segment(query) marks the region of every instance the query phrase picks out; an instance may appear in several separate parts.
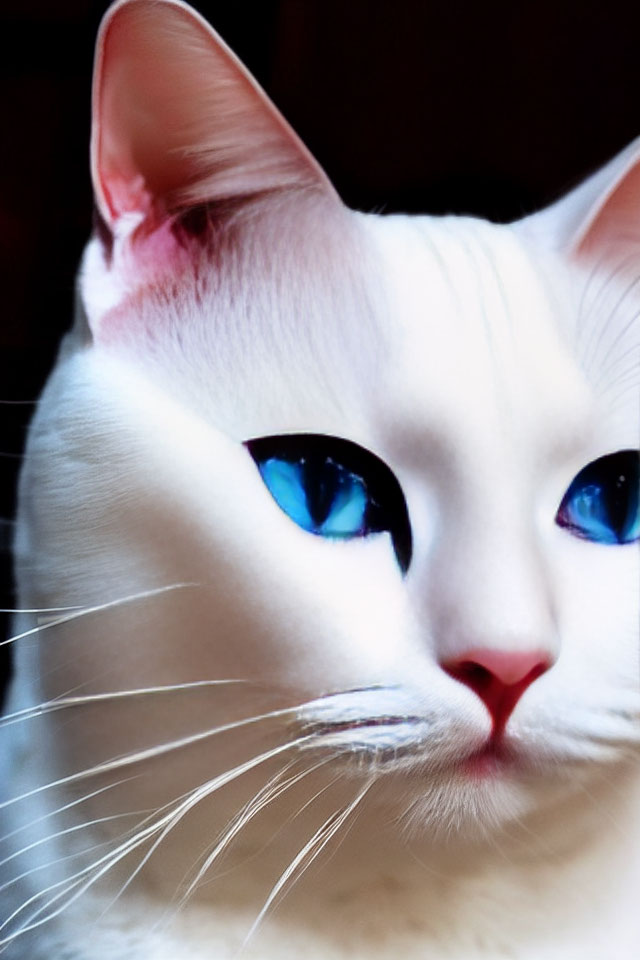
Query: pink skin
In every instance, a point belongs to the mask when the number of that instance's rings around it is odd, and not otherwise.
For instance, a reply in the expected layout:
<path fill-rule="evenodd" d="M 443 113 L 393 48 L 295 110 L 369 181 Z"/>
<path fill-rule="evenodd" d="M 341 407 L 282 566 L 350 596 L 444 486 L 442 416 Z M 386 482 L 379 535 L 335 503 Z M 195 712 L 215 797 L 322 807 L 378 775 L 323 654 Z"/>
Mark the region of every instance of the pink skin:
<path fill-rule="evenodd" d="M 443 664 L 443 669 L 452 677 L 471 688 L 485 704 L 492 719 L 492 732 L 489 740 L 483 749 L 465 762 L 465 771 L 477 776 L 491 775 L 505 758 L 502 737 L 508 720 L 518 701 L 528 687 L 552 665 L 547 655 L 537 650 L 525 651 L 505 651 L 486 648 L 470 649 L 458 658 Z"/>
<path fill-rule="evenodd" d="M 107 345 L 118 342 L 124 336 L 130 337 L 132 324 L 136 323 L 135 301 L 150 289 L 161 290 L 165 282 L 171 282 L 174 286 L 178 284 L 182 274 L 194 271 L 192 243 L 194 238 L 187 238 L 185 232 L 179 229 L 174 218 L 167 218 L 150 230 L 146 221 L 134 230 L 130 236 L 115 240 L 110 269 L 120 274 L 124 287 L 127 291 L 120 304 L 106 314 L 94 332 L 98 342 Z"/>

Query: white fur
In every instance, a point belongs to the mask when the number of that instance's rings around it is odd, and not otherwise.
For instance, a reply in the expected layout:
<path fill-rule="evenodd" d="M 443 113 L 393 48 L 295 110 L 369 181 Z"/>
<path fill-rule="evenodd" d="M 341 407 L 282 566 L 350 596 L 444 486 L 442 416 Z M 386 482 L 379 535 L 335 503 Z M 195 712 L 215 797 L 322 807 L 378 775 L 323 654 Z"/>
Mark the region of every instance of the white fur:
<path fill-rule="evenodd" d="M 164 223 L 140 238 L 120 224 L 111 261 L 92 239 L 83 264 L 81 318 L 66 339 L 32 426 L 22 475 L 16 549 L 20 607 L 82 609 L 17 618 L 16 669 L 9 711 L 46 707 L 5 727 L 13 765 L 5 832 L 21 829 L 4 847 L 21 853 L 0 867 L 5 915 L 82 865 L 98 864 L 134 824 L 157 831 L 50 921 L 8 943 L 10 960 L 223 960 L 234 957 L 290 864 L 304 866 L 250 936 L 242 955 L 251 958 L 518 960 L 633 960 L 640 943 L 636 898 L 640 876 L 640 663 L 637 544 L 608 547 L 575 538 L 553 521 L 563 494 L 583 465 L 614 450 L 637 448 L 640 425 L 638 240 L 613 230 L 606 204 L 635 166 L 626 158 L 593 186 L 527 222 L 499 228 L 477 220 L 363 216 L 343 209 L 321 178 L 286 190 L 217 225 L 219 247 L 176 252 Z M 406 497 L 414 540 L 412 564 L 403 578 L 386 533 L 339 543 L 310 535 L 293 524 L 270 498 L 242 440 L 291 431 L 344 436 L 377 453 L 395 472 Z M 486 744 L 490 720 L 480 699 L 438 665 L 470 647 L 524 650 L 543 649 L 555 665 L 528 688 L 506 726 L 505 741 L 519 751 L 520 765 L 479 780 L 463 773 L 459 763 Z M 171 909 L 210 851 L 229 843 L 180 911 Z M 175 276 L 167 274 L 155 243 L 174 257 Z M 263 788 L 289 785 L 262 810 Z M 146 0 L 129 0 L 112 12 L 142 9 Z M 221 789 L 196 801 L 205 782 Z"/>

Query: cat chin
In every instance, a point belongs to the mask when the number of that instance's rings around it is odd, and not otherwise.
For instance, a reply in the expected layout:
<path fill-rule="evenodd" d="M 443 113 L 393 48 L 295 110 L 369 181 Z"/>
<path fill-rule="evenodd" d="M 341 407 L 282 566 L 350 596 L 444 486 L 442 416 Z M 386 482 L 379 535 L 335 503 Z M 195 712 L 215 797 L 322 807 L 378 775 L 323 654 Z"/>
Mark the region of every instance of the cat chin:
<path fill-rule="evenodd" d="M 554 776 L 549 773 L 535 776 L 501 772 L 479 774 L 463 768 L 444 772 L 419 781 L 415 779 L 400 789 L 392 777 L 371 798 L 372 808 L 378 807 L 380 824 L 393 822 L 394 827 L 410 846 L 417 844 L 425 849 L 472 848 L 479 851 L 510 840 L 512 829 L 539 832 L 540 836 L 547 836 L 547 825 L 555 823 L 556 815 L 568 804 L 577 812 L 589 794 L 583 777 Z"/>
<path fill-rule="evenodd" d="M 470 778 L 461 773 L 434 779 L 425 785 L 419 796 L 414 799 L 399 819 L 399 825 L 403 832 L 411 841 L 428 839 L 430 843 L 470 842 L 474 844 L 492 842 L 497 832 L 511 821 L 519 820 L 532 812 L 536 806 L 535 799 L 523 784 L 516 781 L 496 778 L 479 780 Z"/>

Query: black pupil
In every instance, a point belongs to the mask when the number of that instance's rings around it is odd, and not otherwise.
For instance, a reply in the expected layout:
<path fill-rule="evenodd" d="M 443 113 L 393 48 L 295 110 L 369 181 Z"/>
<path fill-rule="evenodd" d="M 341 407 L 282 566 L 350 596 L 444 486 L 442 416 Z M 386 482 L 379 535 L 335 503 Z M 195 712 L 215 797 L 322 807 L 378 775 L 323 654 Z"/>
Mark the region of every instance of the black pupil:
<path fill-rule="evenodd" d="M 636 465 L 635 478 L 628 472 L 618 474 L 611 485 L 608 500 L 608 511 L 611 524 L 614 530 L 623 536 L 627 529 L 633 522 L 638 510 L 638 470 Z"/>
<path fill-rule="evenodd" d="M 640 456 L 634 451 L 622 451 L 598 459 L 584 469 L 574 483 L 583 487 L 592 486 L 601 491 L 602 503 L 606 516 L 606 521 L 621 543 L 625 540 L 636 519 L 638 510 L 640 475 Z"/>
<path fill-rule="evenodd" d="M 353 474 L 329 457 L 322 458 L 310 457 L 299 460 L 303 471 L 304 485 L 309 513 L 314 521 L 319 527 L 327 519 L 336 497 L 342 488 L 350 485 Z"/>

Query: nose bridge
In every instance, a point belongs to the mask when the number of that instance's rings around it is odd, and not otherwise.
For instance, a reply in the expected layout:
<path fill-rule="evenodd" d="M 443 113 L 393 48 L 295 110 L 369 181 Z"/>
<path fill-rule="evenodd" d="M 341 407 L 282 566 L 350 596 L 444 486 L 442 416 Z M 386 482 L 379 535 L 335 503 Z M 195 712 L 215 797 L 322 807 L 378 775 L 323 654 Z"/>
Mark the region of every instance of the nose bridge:
<path fill-rule="evenodd" d="M 538 538 L 532 518 L 532 505 L 524 503 L 511 492 L 498 498 L 494 496 L 476 498 L 472 507 L 460 512 L 442 531 L 429 564 L 429 595 L 430 617 L 437 658 L 442 661 L 462 656 L 469 650 L 477 649 L 501 651 L 510 653 L 537 650 L 552 661 L 557 657 L 553 588 L 546 568 L 543 547 Z"/>

